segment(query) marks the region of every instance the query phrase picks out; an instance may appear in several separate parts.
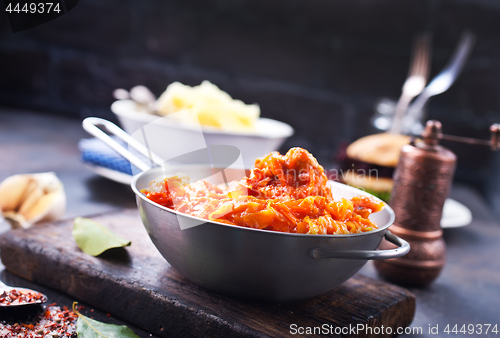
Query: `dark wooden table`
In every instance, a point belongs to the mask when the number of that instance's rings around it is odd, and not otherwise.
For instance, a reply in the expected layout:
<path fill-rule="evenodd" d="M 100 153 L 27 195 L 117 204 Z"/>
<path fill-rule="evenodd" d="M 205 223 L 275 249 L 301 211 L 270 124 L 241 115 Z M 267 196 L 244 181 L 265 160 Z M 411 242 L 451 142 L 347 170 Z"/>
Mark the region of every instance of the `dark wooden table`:
<path fill-rule="evenodd" d="M 412 334 L 404 336 L 427 337 L 445 336 L 442 331 L 449 323 L 452 327 L 456 324 L 460 327 L 464 324 L 498 324 L 500 329 L 500 241 L 500 226 L 498 221 L 492 217 L 485 202 L 477 192 L 465 186 L 455 185 L 450 196 L 469 207 L 473 214 L 473 223 L 466 227 L 445 230 L 445 238 L 448 248 L 448 262 L 441 276 L 430 287 L 422 289 L 410 289 L 417 297 L 417 309 L 412 328 L 422 328 L 423 334 Z M 0 181 L 11 175 L 19 173 L 54 171 L 65 185 L 68 201 L 65 218 L 111 211 L 120 208 L 135 208 L 134 195 L 128 187 L 97 176 L 88 170 L 80 163 L 77 142 L 82 138 L 90 137 L 81 128 L 81 121 L 54 116 L 0 108 Z M 63 294 L 23 280 L 7 272 L 0 263 L 0 279 L 10 285 L 35 288 L 47 294 L 52 301 L 69 306 L 73 300 Z M 117 323 L 124 323 L 116 318 L 108 318 L 105 314 L 96 309 L 91 314 L 95 319 Z M 369 277 L 378 278 L 373 265 L 369 263 L 360 271 Z M 155 337 L 149 333 L 129 324 L 140 337 Z M 434 327 L 439 324 L 439 335 L 429 334 L 429 326 Z M 10 227 L 5 223 L 0 223 L 0 233 L 8 231 Z M 456 337 L 463 334 L 450 334 Z"/>

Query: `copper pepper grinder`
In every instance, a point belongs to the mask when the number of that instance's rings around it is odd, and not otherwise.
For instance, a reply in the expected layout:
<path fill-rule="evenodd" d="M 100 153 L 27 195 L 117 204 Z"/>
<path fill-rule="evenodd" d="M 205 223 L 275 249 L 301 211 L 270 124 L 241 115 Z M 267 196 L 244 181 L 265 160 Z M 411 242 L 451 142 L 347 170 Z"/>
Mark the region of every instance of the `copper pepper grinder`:
<path fill-rule="evenodd" d="M 456 155 L 448 149 L 438 145 L 440 139 L 472 144 L 490 145 L 494 151 L 498 148 L 500 129 L 498 125 L 491 125 L 491 141 L 480 140 L 441 134 L 441 122 L 432 120 L 427 122 L 423 136 L 423 142 L 409 144 L 402 148 L 399 162 L 394 175 L 394 186 L 390 203 L 396 214 L 396 222 L 390 227 L 390 231 L 406 240 L 410 243 L 411 249 L 407 255 L 399 258 L 374 262 L 379 274 L 388 280 L 399 284 L 417 286 L 423 286 L 427 285 L 437 278 L 446 262 L 446 246 L 442 237 L 443 233 L 440 223 L 444 203 L 449 193 L 451 186 L 456 163 Z M 387 241 L 381 243 L 380 249 L 387 249 L 395 247 Z"/>

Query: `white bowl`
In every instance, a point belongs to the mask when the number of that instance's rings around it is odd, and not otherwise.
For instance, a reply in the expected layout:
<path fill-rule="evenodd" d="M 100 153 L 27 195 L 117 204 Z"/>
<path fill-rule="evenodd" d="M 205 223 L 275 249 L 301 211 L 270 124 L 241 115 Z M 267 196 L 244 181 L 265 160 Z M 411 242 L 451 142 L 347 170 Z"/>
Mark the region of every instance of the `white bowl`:
<path fill-rule="evenodd" d="M 213 127 L 203 127 L 203 135 L 207 146 L 210 145 L 229 145 L 237 147 L 240 150 L 245 167 L 250 168 L 254 166 L 255 159 L 278 149 L 289 136 L 293 135 L 294 131 L 292 127 L 285 123 L 266 118 L 259 118 L 256 123 L 256 131 L 249 133 L 242 133 L 223 131 Z M 138 111 L 135 102 L 131 100 L 117 100 L 111 106 L 111 110 L 117 117 L 122 127 L 127 133 L 131 135 L 142 127 L 162 117 Z M 161 125 L 165 128 L 165 133 L 181 133 L 186 134 L 189 138 L 189 134 L 200 133 L 196 129 L 187 124 L 171 121 L 162 121 Z"/>

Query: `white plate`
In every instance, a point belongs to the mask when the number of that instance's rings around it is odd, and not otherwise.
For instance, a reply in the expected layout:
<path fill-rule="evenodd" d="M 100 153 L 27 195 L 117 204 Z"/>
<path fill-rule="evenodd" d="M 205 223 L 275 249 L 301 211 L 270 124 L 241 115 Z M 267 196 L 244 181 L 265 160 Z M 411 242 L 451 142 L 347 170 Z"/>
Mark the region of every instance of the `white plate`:
<path fill-rule="evenodd" d="M 441 222 L 442 228 L 451 228 L 462 227 L 470 224 L 472 220 L 472 213 L 467 207 L 460 203 L 452 199 L 447 199 L 444 204 L 442 217 Z"/>
<path fill-rule="evenodd" d="M 256 159 L 278 149 L 286 139 L 293 135 L 294 131 L 292 127 L 285 123 L 267 118 L 259 118 L 256 122 L 255 132 L 245 133 L 237 133 L 224 131 L 211 127 L 203 127 L 203 142 L 207 145 L 230 145 L 239 149 L 245 166 L 249 168 L 253 166 Z M 188 124 L 170 120 L 163 117 L 143 113 L 136 111 L 136 103 L 130 100 L 118 100 L 111 105 L 111 109 L 118 119 L 122 127 L 128 134 L 132 135 L 143 126 L 154 123 L 155 127 L 148 129 L 148 139 L 157 140 L 156 144 L 167 144 L 182 145 L 182 149 L 189 149 L 191 143 L 193 150 L 200 149 L 198 143 L 201 129 Z M 170 159 L 171 148 L 163 147 L 163 150 L 151 148 L 160 158 Z M 150 143 L 152 147 L 155 142 Z"/>

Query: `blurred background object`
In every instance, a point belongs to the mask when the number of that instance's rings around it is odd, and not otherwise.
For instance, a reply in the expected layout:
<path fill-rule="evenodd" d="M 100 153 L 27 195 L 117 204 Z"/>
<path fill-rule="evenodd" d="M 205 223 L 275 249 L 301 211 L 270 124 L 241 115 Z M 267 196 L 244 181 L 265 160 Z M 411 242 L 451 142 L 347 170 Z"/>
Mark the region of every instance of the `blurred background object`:
<path fill-rule="evenodd" d="M 402 93 L 397 103 L 393 119 L 390 130 L 391 133 L 401 133 L 403 120 L 407 114 L 408 108 L 412 100 L 424 90 L 429 73 L 430 43 L 430 38 L 428 34 L 423 34 L 415 39 L 411 64 L 408 76 L 403 85 L 402 89 Z"/>
<path fill-rule="evenodd" d="M 466 62 L 475 42 L 475 36 L 470 32 L 466 31 L 462 36 L 453 55 L 448 63 L 442 71 L 431 80 L 427 86 L 423 88 L 420 79 L 427 77 L 428 53 L 428 40 L 423 35 L 417 39 L 412 58 L 412 65 L 409 72 L 419 72 L 422 74 L 410 74 L 403 87 L 403 93 L 396 106 L 390 99 L 383 99 L 376 104 L 373 120 L 374 127 L 384 131 L 388 130 L 393 120 L 398 120 L 391 126 L 391 132 L 400 132 L 404 134 L 420 135 L 424 130 L 423 125 L 426 119 L 427 115 L 424 109 L 429 99 L 433 96 L 443 93 L 449 89 L 456 80 Z M 412 104 L 407 94 L 405 97 L 405 89 L 411 91 L 420 92 Z M 412 84 L 410 80 L 413 75 L 413 88 L 410 88 Z M 425 52 L 421 50 L 425 48 Z"/>
<path fill-rule="evenodd" d="M 467 31 L 463 33 L 455 51 L 448 63 L 439 74 L 434 77 L 412 104 L 408 112 L 408 121 L 404 124 L 403 132 L 419 134 L 424 131 L 422 119 L 425 119 L 425 114 L 423 114 L 423 110 L 430 97 L 443 93 L 448 90 L 458 77 L 471 52 L 475 42 L 475 36 L 470 32 Z"/>
<path fill-rule="evenodd" d="M 246 104 L 259 103 L 263 116 L 290 124 L 297 132 L 282 147 L 300 146 L 312 151 L 325 166 L 333 165 L 335 153 L 342 142 L 350 142 L 376 131 L 371 123 L 375 102 L 384 96 L 396 102 L 407 74 L 413 37 L 423 31 L 433 35 L 430 76 L 434 77 L 448 62 L 463 31 L 468 29 L 477 37 L 477 42 L 459 78 L 449 90 L 431 100 L 427 106 L 428 118 L 440 120 L 445 127 L 444 133 L 481 138 L 492 123 L 500 121 L 500 7 L 491 0 L 413 0 L 402 2 L 395 0 L 301 0 L 285 1 L 237 0 L 196 0 L 152 2 L 111 0 L 105 1 L 89 0 L 81 3 L 67 14 L 48 23 L 15 34 L 11 32 L 5 12 L 0 23 L 0 105 L 35 110 L 42 114 L 58 114 L 80 119 L 89 116 L 98 116 L 117 121 L 110 110 L 114 89 L 145 85 L 157 98 L 174 80 L 192 86 L 208 80 Z M 443 141 L 443 145 L 454 151 L 458 158 L 455 180 L 474 186 L 500 210 L 500 155 L 487 149 L 453 144 Z"/>

